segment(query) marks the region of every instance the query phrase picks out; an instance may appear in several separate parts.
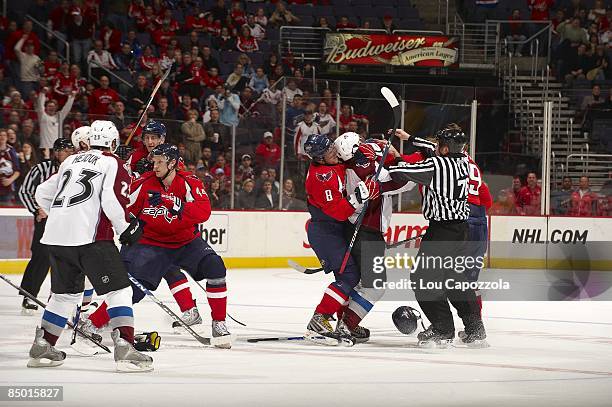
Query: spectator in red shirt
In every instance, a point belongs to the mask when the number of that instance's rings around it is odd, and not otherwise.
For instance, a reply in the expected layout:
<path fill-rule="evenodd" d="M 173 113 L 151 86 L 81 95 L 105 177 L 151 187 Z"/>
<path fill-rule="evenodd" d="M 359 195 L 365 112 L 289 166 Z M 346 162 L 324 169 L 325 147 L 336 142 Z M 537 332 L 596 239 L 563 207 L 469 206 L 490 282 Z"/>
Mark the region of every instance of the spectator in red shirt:
<path fill-rule="evenodd" d="M 169 24 L 165 22 L 162 26 L 153 31 L 152 36 L 153 42 L 157 45 L 160 50 L 160 52 L 164 52 L 168 46 L 171 39 L 176 35 L 174 30 L 172 30 Z"/>
<path fill-rule="evenodd" d="M 140 70 L 147 71 L 151 71 L 154 65 L 160 61 L 153 53 L 153 49 L 150 45 L 144 46 L 143 55 L 139 58 L 139 66 Z"/>
<path fill-rule="evenodd" d="M 121 52 L 121 41 L 122 35 L 121 31 L 115 28 L 113 23 L 106 21 L 100 31 L 100 40 L 102 40 L 104 45 L 104 49 L 108 50 L 112 54 L 116 54 Z"/>
<path fill-rule="evenodd" d="M 157 16 L 154 13 L 153 7 L 149 6 L 144 7 L 144 12 L 136 21 L 136 26 L 140 32 L 151 32 L 156 29 L 156 25 L 155 21 Z"/>
<path fill-rule="evenodd" d="M 51 50 L 47 57 L 43 62 L 44 71 L 43 75 L 45 79 L 49 81 L 53 80 L 57 74 L 60 67 L 61 63 L 58 57 L 57 51 Z"/>
<path fill-rule="evenodd" d="M 206 27 L 207 23 L 206 22 L 206 15 L 200 9 L 198 5 L 195 5 L 192 9 L 191 13 L 185 17 L 185 31 L 195 31 L 199 33 L 205 32 Z"/>
<path fill-rule="evenodd" d="M 255 151 L 256 161 L 257 165 L 261 168 L 277 168 L 280 162 L 281 155 L 281 151 L 280 146 L 273 142 L 273 136 L 271 132 L 265 132 L 263 136 L 262 142 L 258 145 Z"/>
<path fill-rule="evenodd" d="M 145 11 L 144 0 L 132 0 L 129 6 L 128 11 L 128 16 L 132 19 L 137 21 L 144 16 Z"/>
<path fill-rule="evenodd" d="M 204 77 L 204 81 L 206 85 L 209 89 L 213 90 L 218 86 L 223 86 L 224 84 L 224 80 L 219 75 L 218 68 L 214 67 L 210 67 L 208 71 L 208 76 Z"/>
<path fill-rule="evenodd" d="M 21 30 L 17 30 L 11 33 L 5 43 L 5 53 L 4 58 L 7 60 L 16 60 L 16 55 L 14 49 L 15 46 L 21 39 L 25 37 L 21 50 L 25 53 L 25 45 L 34 44 L 34 55 L 40 55 L 40 41 L 37 35 L 32 30 L 33 24 L 30 20 L 25 20 Z"/>
<path fill-rule="evenodd" d="M 355 28 L 358 26 L 352 22 L 350 22 L 347 16 L 341 16 L 339 20 L 336 25 L 336 29 L 350 29 Z"/>
<path fill-rule="evenodd" d="M 527 4 L 531 11 L 531 20 L 536 21 L 545 21 L 550 19 L 549 14 L 550 10 L 554 4 L 554 0 L 527 0 Z"/>
<path fill-rule="evenodd" d="M 596 209 L 598 198 L 597 194 L 591 191 L 589 179 L 587 176 L 581 176 L 579 183 L 579 188 L 572 193 L 571 198 L 571 208 L 569 214 L 573 216 L 581 216 L 585 217 L 596 216 Z"/>
<path fill-rule="evenodd" d="M 59 35 L 63 38 L 65 38 L 65 33 L 67 32 L 68 26 L 72 18 L 71 13 L 71 9 L 69 0 L 62 0 L 59 6 L 58 6 L 52 10 L 49 16 L 49 20 L 51 24 L 51 28 L 55 34 Z M 59 50 L 61 54 L 63 50 Z"/>
<path fill-rule="evenodd" d="M 112 103 L 120 100 L 119 94 L 113 89 L 109 87 L 110 83 L 108 76 L 101 76 L 100 81 L 100 88 L 95 89 L 89 99 L 89 111 L 90 115 L 97 115 L 106 116 L 110 114 L 111 113 L 110 108 Z M 108 120 L 108 117 L 101 117 L 99 119 Z"/>
<path fill-rule="evenodd" d="M 219 20 L 215 20 L 213 14 L 209 12 L 210 13 L 205 13 L 205 32 L 209 34 L 209 35 L 213 37 L 217 37 L 221 35 L 221 31 L 222 27 L 221 23 Z"/>
<path fill-rule="evenodd" d="M 167 26 L 167 30 L 175 33 L 180 30 L 180 25 L 176 20 L 172 18 L 172 11 L 169 9 L 165 9 L 161 15 L 155 21 L 158 27 L 163 27 Z"/>
<path fill-rule="evenodd" d="M 506 39 L 508 42 L 508 52 L 515 56 L 522 57 L 522 51 L 526 38 L 526 31 L 523 23 L 515 22 L 521 20 L 520 11 L 519 9 L 514 9 L 511 16 L 509 20 L 508 29 Z"/>
<path fill-rule="evenodd" d="M 367 125 L 369 122 L 366 116 L 362 115 L 354 114 L 352 111 L 352 107 L 348 104 L 343 104 L 341 108 L 341 113 L 339 119 L 340 133 L 347 131 L 352 131 L 348 129 L 350 122 L 355 121 L 358 125 L 360 124 Z"/>
<path fill-rule="evenodd" d="M 236 45 L 236 47 L 239 51 L 247 53 L 257 52 L 259 50 L 259 46 L 257 41 L 251 34 L 251 29 L 246 25 L 241 26 L 241 34 L 238 38 Z"/>
<path fill-rule="evenodd" d="M 232 8 L 230 14 L 233 24 L 238 27 L 241 26 L 247 22 L 246 19 L 246 15 L 244 10 L 242 10 L 241 3 L 240 1 L 233 0 Z"/>
<path fill-rule="evenodd" d="M 537 184 L 538 180 L 536 175 L 533 171 L 527 174 L 527 185 L 520 189 L 516 203 L 517 211 L 520 215 L 538 215 L 541 211 L 540 205 L 541 193 L 541 189 Z"/>
<path fill-rule="evenodd" d="M 67 63 L 63 63 L 60 65 L 59 72 L 55 76 L 52 81 L 53 93 L 53 97 L 58 101 L 59 105 L 63 105 L 67 99 L 70 94 L 74 91 L 78 90 L 77 82 L 75 78 L 70 75 L 69 69 L 69 65 Z"/>
<path fill-rule="evenodd" d="M 220 154 L 217 158 L 214 166 L 210 169 L 210 173 L 216 175 L 221 174 L 216 170 L 221 169 L 223 170 L 223 176 L 229 179 L 231 179 L 231 167 L 226 161 L 224 154 Z"/>

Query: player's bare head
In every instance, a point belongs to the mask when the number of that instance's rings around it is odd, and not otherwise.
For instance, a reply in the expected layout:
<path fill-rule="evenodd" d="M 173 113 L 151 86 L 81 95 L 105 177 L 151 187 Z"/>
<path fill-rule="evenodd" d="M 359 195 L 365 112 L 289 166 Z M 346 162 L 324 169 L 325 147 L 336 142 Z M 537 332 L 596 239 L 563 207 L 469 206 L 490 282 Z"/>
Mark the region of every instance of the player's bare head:
<path fill-rule="evenodd" d="M 339 163 L 338 154 L 335 145 L 327 136 L 317 134 L 313 134 L 307 137 L 304 147 L 306 153 L 315 163 L 332 165 Z"/>
<path fill-rule="evenodd" d="M 176 171 L 180 155 L 177 147 L 169 144 L 161 144 L 155 147 L 151 153 L 151 159 L 153 163 L 153 170 L 156 176 L 162 181 L 171 174 Z"/>

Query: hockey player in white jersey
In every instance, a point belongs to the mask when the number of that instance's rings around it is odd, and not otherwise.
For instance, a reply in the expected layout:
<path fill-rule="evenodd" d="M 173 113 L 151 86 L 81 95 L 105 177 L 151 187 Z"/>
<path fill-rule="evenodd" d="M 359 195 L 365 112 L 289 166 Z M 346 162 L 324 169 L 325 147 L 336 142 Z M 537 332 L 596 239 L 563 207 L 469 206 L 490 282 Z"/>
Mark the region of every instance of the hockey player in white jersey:
<path fill-rule="evenodd" d="M 119 142 L 118 131 L 111 121 L 96 121 L 91 126 L 90 151 L 74 155 L 62 163 L 57 174 L 38 187 L 35 196 L 37 202 L 48 215 L 47 227 L 41 242 L 49 246 L 52 296 L 42 318 L 41 327 L 36 329 L 35 339 L 29 353 L 28 367 L 49 367 L 62 365 L 67 354 L 56 349 L 55 345 L 70 315 L 82 296 L 85 276 L 89 278 L 98 294 L 105 295 L 113 329 L 114 355 L 118 372 L 153 371 L 152 358 L 135 350 L 133 346 L 134 336 L 132 302 L 132 291 L 126 270 L 113 240 L 116 231 L 122 244 L 130 245 L 136 242 L 142 233 L 142 229 L 137 220 L 128 222 L 125 208 L 129 200 L 128 194 L 130 178 L 123 161 L 112 153 Z"/>

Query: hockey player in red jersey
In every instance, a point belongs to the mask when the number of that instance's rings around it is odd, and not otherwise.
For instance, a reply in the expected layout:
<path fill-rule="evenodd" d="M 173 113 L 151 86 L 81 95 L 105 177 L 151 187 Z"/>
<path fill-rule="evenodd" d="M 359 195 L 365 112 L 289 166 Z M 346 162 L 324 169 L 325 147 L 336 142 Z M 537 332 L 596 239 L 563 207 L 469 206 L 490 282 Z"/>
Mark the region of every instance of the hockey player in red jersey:
<path fill-rule="evenodd" d="M 143 130 L 143 140 L 141 146 L 132 152 L 127 161 L 134 178 L 138 178 L 142 174 L 153 169 L 153 164 L 150 158 L 152 150 L 165 142 L 166 134 L 166 128 L 164 124 L 150 119 L 145 126 Z M 203 322 L 192 296 L 186 276 L 182 273 L 178 267 L 174 267 L 163 276 L 167 283 L 182 313 L 182 320 L 188 325 L 195 325 Z M 178 164 L 178 171 L 184 170 L 184 166 L 182 160 Z M 97 328 L 99 322 L 94 319 L 94 324 Z M 178 323 L 175 321 L 172 326 L 177 327 Z"/>
<path fill-rule="evenodd" d="M 326 288 L 324 295 L 308 325 L 306 338 L 316 343 L 335 345 L 339 344 L 350 345 L 354 344 L 354 338 L 342 329 L 333 329 L 329 321 L 332 315 L 338 313 L 348 303 L 349 295 L 360 279 L 360 274 L 354 258 L 350 257 L 343 273 L 339 272 L 347 245 L 345 237 L 345 225 L 348 218 L 355 213 L 356 208 L 360 208 L 367 199 L 375 199 L 380 192 L 378 184 L 369 180 L 358 184 L 353 194 L 346 196 L 344 187 L 345 171 L 344 165 L 339 164 L 336 150 L 331 140 L 326 136 L 315 134 L 309 136 L 304 145 L 305 151 L 313 160 L 307 175 L 306 184 L 308 207 L 311 217 L 307 233 L 310 244 L 320 260 L 326 273 L 333 272 L 336 280 Z M 338 325 L 343 324 L 340 319 Z"/>
<path fill-rule="evenodd" d="M 227 337 L 226 341 L 218 342 L 217 347 L 230 348 L 232 343 L 225 323 L 227 299 L 225 278 L 226 269 L 222 259 L 202 238 L 198 226 L 207 220 L 211 213 L 211 206 L 202 182 L 191 173 L 178 170 L 179 155 L 177 147 L 167 144 L 161 144 L 152 150 L 153 171 L 147 172 L 133 182 L 130 188 L 130 204 L 128 208 L 131 215 L 137 217 L 144 225 L 143 234 L 139 242 L 130 247 L 122 247 L 121 254 L 130 274 L 150 290 L 156 289 L 164 275 L 173 268 L 182 268 L 197 281 L 207 279 L 206 292 L 209 305 L 211 309 L 213 337 Z M 137 303 L 144 297 L 144 293 L 134 286 L 133 303 Z M 93 315 L 100 312 L 95 318 L 102 318 L 103 305 Z"/>

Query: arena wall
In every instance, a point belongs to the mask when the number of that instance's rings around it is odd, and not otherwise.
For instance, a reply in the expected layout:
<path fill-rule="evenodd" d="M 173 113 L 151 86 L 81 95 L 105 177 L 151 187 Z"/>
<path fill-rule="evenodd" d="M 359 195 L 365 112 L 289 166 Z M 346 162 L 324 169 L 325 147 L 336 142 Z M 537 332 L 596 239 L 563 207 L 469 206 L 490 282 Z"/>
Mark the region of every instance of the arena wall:
<path fill-rule="evenodd" d="M 531 269 L 547 268 L 552 269 L 575 269 L 612 270 L 612 218 L 606 218 L 489 216 L 489 246 L 487 264 L 492 268 Z M 208 222 L 203 225 L 203 236 L 224 259 L 229 268 L 278 268 L 287 267 L 287 260 L 292 259 L 307 267 L 319 267 L 318 262 L 308 243 L 306 228 L 310 214 L 303 212 L 226 211 L 215 211 Z M 33 226 L 33 218 L 25 209 L 3 208 L 0 212 L 0 273 L 22 273 L 30 255 L 29 250 Z M 395 214 L 392 218 L 392 224 L 385 235 L 388 243 L 394 243 L 423 233 L 428 222 L 419 214 Z M 418 241 L 409 243 L 413 248 Z"/>

